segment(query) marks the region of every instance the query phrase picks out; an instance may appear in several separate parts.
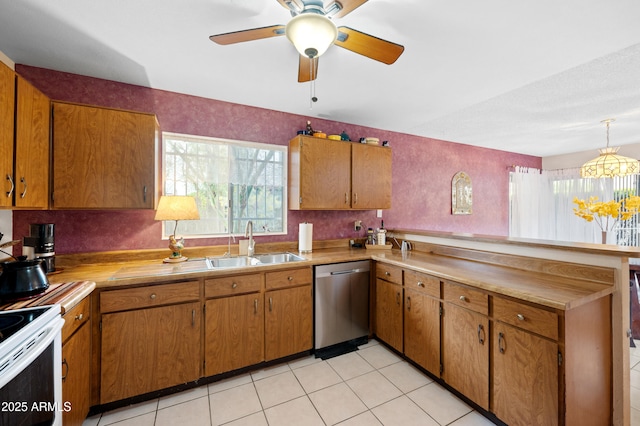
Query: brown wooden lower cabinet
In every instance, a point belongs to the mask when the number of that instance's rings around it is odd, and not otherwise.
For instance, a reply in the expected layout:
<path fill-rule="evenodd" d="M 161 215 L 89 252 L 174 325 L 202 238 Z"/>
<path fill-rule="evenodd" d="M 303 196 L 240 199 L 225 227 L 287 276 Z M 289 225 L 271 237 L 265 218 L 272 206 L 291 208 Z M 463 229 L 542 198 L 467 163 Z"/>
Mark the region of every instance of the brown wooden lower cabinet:
<path fill-rule="evenodd" d="M 87 297 L 62 316 L 65 321 L 62 333 L 63 344 L 62 349 L 62 402 L 70 405 L 69 409 L 62 412 L 63 424 L 67 426 L 82 425 L 90 409 L 90 369 L 91 335 L 89 298 Z"/>
<path fill-rule="evenodd" d="M 201 351 L 200 342 L 201 306 L 200 302 L 194 302 L 105 314 L 102 315 L 101 380 L 100 393 L 100 400 L 102 404 L 193 381 L 201 377 Z"/>
<path fill-rule="evenodd" d="M 493 328 L 492 339 L 493 343 L 492 348 L 493 372 L 492 379 L 492 410 L 503 422 L 514 426 L 547 425 L 552 426 L 558 424 L 558 344 L 554 342 L 519 329 L 496 321 Z"/>
<path fill-rule="evenodd" d="M 555 309 L 512 297 L 505 296 L 407 269 L 399 273 L 397 266 L 378 262 L 376 266 L 376 336 L 399 351 L 398 336 L 404 339 L 404 355 L 433 374 L 502 421 L 512 426 L 594 425 L 609 425 L 612 419 L 611 326 L 611 296 L 607 295 L 566 310 Z M 393 315 L 396 298 L 403 291 L 404 316 L 398 319 Z M 434 367 L 436 358 L 442 365 L 442 371 Z M 442 349 L 438 355 L 433 351 L 434 346 Z M 442 315 L 437 317 L 441 305 Z"/>
<path fill-rule="evenodd" d="M 442 376 L 443 380 L 451 386 L 459 391 L 484 409 L 489 409 L 489 321 L 487 316 L 452 304 L 445 304 L 442 322 L 442 363 L 443 367 Z"/>
<path fill-rule="evenodd" d="M 269 291 L 265 293 L 265 359 L 269 361 L 309 350 L 313 347 L 313 304 L 312 285 L 303 285 L 305 286 Z"/>
<path fill-rule="evenodd" d="M 259 293 L 224 297 L 206 301 L 205 316 L 205 376 L 210 376 L 260 363 L 264 360 L 264 318 L 263 295 Z"/>

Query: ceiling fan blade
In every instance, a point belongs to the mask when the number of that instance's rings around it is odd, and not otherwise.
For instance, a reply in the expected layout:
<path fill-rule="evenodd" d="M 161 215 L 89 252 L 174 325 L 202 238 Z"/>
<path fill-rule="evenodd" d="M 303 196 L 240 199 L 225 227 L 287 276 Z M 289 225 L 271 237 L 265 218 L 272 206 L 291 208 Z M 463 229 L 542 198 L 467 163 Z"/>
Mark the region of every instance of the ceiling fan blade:
<path fill-rule="evenodd" d="M 277 0 L 282 6 L 289 10 L 293 12 L 298 13 L 304 9 L 304 5 L 303 1 L 299 0 Z"/>
<path fill-rule="evenodd" d="M 369 0 L 336 0 L 330 4 L 325 8 L 328 12 L 327 14 L 333 18 L 340 18 L 346 15 L 368 1 Z M 339 10 L 332 14 L 332 9 L 334 8 L 334 4 L 336 4 L 339 6 Z"/>
<path fill-rule="evenodd" d="M 284 35 L 285 31 L 285 25 L 276 25 L 272 26 L 251 29 L 209 36 L 211 41 L 221 45 L 226 45 L 243 42 L 267 38 Z"/>
<path fill-rule="evenodd" d="M 338 28 L 339 32 L 338 37 L 334 44 L 354 52 L 386 64 L 393 64 L 404 51 L 404 46 L 375 37 L 344 26 Z"/>
<path fill-rule="evenodd" d="M 299 67 L 298 82 L 306 82 L 314 80 L 317 78 L 318 66 L 318 57 L 311 59 L 303 55 L 299 55 Z"/>

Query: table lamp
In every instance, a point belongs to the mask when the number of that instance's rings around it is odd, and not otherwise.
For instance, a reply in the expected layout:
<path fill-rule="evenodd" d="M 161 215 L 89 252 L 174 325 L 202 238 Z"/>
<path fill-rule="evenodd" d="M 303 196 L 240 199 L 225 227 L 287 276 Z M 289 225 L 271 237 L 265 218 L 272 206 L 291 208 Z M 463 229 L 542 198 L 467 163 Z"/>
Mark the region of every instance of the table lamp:
<path fill-rule="evenodd" d="M 174 263 L 186 261 L 187 257 L 182 256 L 181 252 L 184 247 L 184 238 L 178 239 L 176 235 L 177 226 L 179 220 L 196 220 L 200 218 L 194 197 L 188 196 L 161 196 L 156 212 L 154 220 L 166 221 L 175 220 L 175 224 L 173 234 L 169 236 L 169 248 L 173 254 L 163 260 L 166 263 Z"/>

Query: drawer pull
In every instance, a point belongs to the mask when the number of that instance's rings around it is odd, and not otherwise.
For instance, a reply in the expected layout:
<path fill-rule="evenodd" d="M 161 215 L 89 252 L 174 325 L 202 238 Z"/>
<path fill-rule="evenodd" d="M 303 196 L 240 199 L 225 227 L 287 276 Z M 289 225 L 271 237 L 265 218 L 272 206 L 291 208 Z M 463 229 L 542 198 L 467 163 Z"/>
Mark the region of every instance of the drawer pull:
<path fill-rule="evenodd" d="M 498 344 L 499 352 L 502 354 L 504 354 L 506 350 L 505 337 L 503 333 L 501 331 L 498 336 Z"/>
<path fill-rule="evenodd" d="M 459 296 L 459 300 L 463 302 L 468 302 L 468 298 L 466 296 L 462 295 L 463 296 Z"/>
<path fill-rule="evenodd" d="M 237 283 L 233 282 L 231 286 L 232 289 L 236 289 L 237 287 Z"/>
<path fill-rule="evenodd" d="M 156 298 L 156 294 L 154 293 L 153 292 L 150 296 L 150 299 L 154 300 Z"/>
<path fill-rule="evenodd" d="M 294 278 L 292 276 L 288 276 L 287 280 L 288 278 L 288 281 L 293 281 Z"/>
<path fill-rule="evenodd" d="M 524 315 L 520 314 L 517 314 L 517 319 L 521 321 L 524 321 L 525 319 Z"/>
<path fill-rule="evenodd" d="M 481 345 L 484 345 L 485 339 L 485 333 L 484 328 L 482 324 L 479 324 L 477 328 L 477 330 L 478 340 Z"/>
<path fill-rule="evenodd" d="M 68 375 L 69 370 L 69 366 L 67 361 L 65 357 L 62 362 L 62 366 L 66 368 L 65 369 L 64 374 L 62 374 L 62 381 L 64 382 L 66 379 Z"/>
<path fill-rule="evenodd" d="M 389 271 L 385 271 L 385 275 L 388 276 L 392 275 L 391 274 Z"/>
<path fill-rule="evenodd" d="M 417 284 L 418 287 L 425 287 L 425 285 L 422 281 L 418 281 Z"/>
<path fill-rule="evenodd" d="M 83 317 L 83 313 L 79 313 L 81 314 L 75 316 L 75 320 L 82 321 Z"/>

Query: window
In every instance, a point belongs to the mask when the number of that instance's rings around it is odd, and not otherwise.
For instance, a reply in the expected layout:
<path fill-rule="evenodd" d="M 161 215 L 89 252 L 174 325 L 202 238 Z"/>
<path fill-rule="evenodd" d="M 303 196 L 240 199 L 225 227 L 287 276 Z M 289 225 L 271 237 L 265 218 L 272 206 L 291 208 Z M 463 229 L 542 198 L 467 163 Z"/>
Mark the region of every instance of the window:
<path fill-rule="evenodd" d="M 215 237 L 233 234 L 243 234 L 248 220 L 253 221 L 254 234 L 266 233 L 285 234 L 287 229 L 286 182 L 286 171 L 287 146 L 272 145 L 169 133 L 163 133 L 163 146 L 164 194 L 195 196 L 200 215 L 200 221 L 180 221 L 179 235 L 189 237 Z"/>

